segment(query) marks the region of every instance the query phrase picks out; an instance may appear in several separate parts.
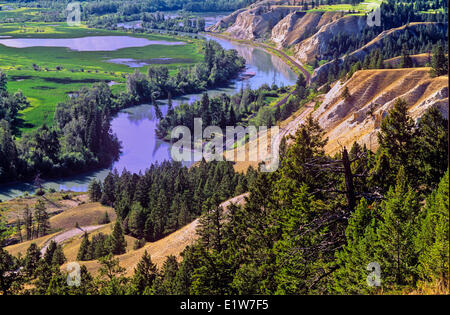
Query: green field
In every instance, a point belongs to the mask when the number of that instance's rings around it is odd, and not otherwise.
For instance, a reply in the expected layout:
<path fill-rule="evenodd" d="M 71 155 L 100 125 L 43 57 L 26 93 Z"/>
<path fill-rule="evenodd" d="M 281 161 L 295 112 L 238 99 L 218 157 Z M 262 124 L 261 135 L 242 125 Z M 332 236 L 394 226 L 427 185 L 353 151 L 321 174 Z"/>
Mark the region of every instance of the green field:
<path fill-rule="evenodd" d="M 105 62 L 109 59 L 126 58 L 140 60 L 158 58 L 181 58 L 183 63 L 173 63 L 167 65 L 172 73 L 178 68 L 200 62 L 203 58 L 200 52 L 201 48 L 201 41 L 197 40 L 157 34 L 133 34 L 124 32 L 90 29 L 84 26 L 78 27 L 70 27 L 63 24 L 54 26 L 59 23 L 37 23 L 15 24 L 0 24 L 0 36 L 10 36 L 14 38 L 73 38 L 91 36 L 117 36 L 122 35 L 146 38 L 150 40 L 184 41 L 188 44 L 178 46 L 152 45 L 144 47 L 126 48 L 113 51 L 73 51 L 67 48 L 57 47 L 45 47 L 13 48 L 0 45 L 0 70 L 8 74 L 8 90 L 13 93 L 20 89 L 32 105 L 21 113 L 24 123 L 21 130 L 26 133 L 45 123 L 52 124 L 54 111 L 58 102 L 62 102 L 68 99 L 68 93 L 78 90 L 82 87 L 91 85 L 95 82 L 102 81 L 119 83 L 111 87 L 114 91 L 125 90 L 126 75 L 135 70 L 129 66 Z M 138 68 L 144 72 L 149 66 Z"/>
<path fill-rule="evenodd" d="M 315 11 L 346 11 L 344 12 L 351 11 L 357 11 L 361 13 L 367 13 L 380 6 L 383 1 L 384 0 L 367 0 L 355 6 L 354 6 L 350 4 L 346 4 L 326 5 L 321 5 L 318 7 L 320 8 L 308 10 L 312 12 Z"/>

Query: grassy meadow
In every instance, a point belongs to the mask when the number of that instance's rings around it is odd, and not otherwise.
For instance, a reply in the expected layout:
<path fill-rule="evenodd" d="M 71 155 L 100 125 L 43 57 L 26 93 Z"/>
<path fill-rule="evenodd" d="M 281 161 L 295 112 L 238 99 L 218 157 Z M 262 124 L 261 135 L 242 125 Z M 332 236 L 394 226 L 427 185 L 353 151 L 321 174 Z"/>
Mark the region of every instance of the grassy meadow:
<path fill-rule="evenodd" d="M 123 65 L 106 62 L 110 59 L 126 58 L 140 60 L 159 58 L 170 58 L 175 59 L 173 63 L 167 65 L 172 73 L 176 72 L 178 68 L 198 63 L 202 60 L 200 40 L 157 34 L 135 34 L 119 31 L 112 31 L 86 28 L 86 26 L 70 27 L 63 23 L 5 23 L 0 25 L 0 39 L 13 38 L 75 38 L 91 36 L 127 36 L 140 37 L 152 40 L 177 41 L 185 41 L 187 45 L 151 45 L 143 47 L 124 48 L 114 51 L 75 51 L 62 47 L 43 47 L 13 48 L 0 44 L 0 70 L 8 75 L 8 90 L 13 93 L 20 89 L 28 99 L 31 106 L 22 112 L 23 123 L 21 131 L 28 132 L 44 124 L 53 124 L 53 114 L 57 104 L 68 99 L 70 93 L 78 90 L 82 87 L 101 81 L 114 83 L 112 90 L 116 92 L 125 89 L 126 76 L 136 69 Z M 138 69 L 143 72 L 147 71 L 148 65 Z"/>

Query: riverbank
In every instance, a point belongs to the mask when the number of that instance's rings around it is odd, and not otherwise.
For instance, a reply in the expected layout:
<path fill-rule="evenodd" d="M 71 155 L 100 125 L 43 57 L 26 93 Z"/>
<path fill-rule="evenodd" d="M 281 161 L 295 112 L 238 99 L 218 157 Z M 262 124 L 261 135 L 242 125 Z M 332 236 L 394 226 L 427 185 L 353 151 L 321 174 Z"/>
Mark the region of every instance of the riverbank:
<path fill-rule="evenodd" d="M 274 55 L 278 57 L 291 67 L 291 68 L 298 76 L 301 72 L 309 84 L 311 78 L 311 74 L 301 65 L 301 63 L 293 59 L 282 51 L 269 45 L 248 40 L 237 39 L 224 33 L 209 32 L 204 32 L 212 37 L 216 37 L 236 42 L 242 44 L 250 45 L 250 46 L 262 48 L 269 53 Z"/>

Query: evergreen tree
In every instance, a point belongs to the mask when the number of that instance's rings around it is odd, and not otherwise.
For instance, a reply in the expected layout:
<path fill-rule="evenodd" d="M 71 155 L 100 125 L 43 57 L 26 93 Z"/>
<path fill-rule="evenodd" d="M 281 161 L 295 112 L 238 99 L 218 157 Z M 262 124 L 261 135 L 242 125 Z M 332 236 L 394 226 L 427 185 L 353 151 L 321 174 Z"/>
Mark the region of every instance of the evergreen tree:
<path fill-rule="evenodd" d="M 45 236 L 49 233 L 50 227 L 49 216 L 46 210 L 44 202 L 42 200 L 38 200 L 38 201 L 35 206 L 35 214 L 34 212 L 35 220 L 37 225 L 36 229 L 36 233 L 37 237 Z"/>
<path fill-rule="evenodd" d="M 207 92 L 204 92 L 202 96 L 201 103 L 201 114 L 203 126 L 207 126 L 211 125 L 211 121 L 210 102 L 209 97 Z"/>
<path fill-rule="evenodd" d="M 114 228 L 112 234 L 110 238 L 111 242 L 111 250 L 112 254 L 116 255 L 120 255 L 125 253 L 127 244 L 124 235 L 121 221 L 117 220 L 114 226 Z"/>
<path fill-rule="evenodd" d="M 140 295 L 151 288 L 152 288 L 154 282 L 158 274 L 157 266 L 152 262 L 150 254 L 148 254 L 146 250 L 138 263 L 137 267 L 135 268 L 133 277 L 131 280 L 131 293 Z"/>
<path fill-rule="evenodd" d="M 430 195 L 426 202 L 418 227 L 418 231 L 415 238 L 416 247 L 419 254 L 419 264 L 418 271 L 421 281 L 434 282 L 440 281 L 448 290 L 449 272 L 449 192 L 449 171 L 447 170 L 439 185 L 438 189 Z"/>
<path fill-rule="evenodd" d="M 99 222 L 99 224 L 107 224 L 111 222 L 111 220 L 110 219 L 107 211 L 106 210 L 103 217 Z"/>
<path fill-rule="evenodd" d="M 336 263 L 339 267 L 333 274 L 333 280 L 330 284 L 331 290 L 341 294 L 365 294 L 372 293 L 373 288 L 367 286 L 367 279 L 368 273 L 366 269 L 369 263 L 374 262 L 375 248 L 377 242 L 376 227 L 376 220 L 365 197 L 360 202 L 354 213 L 352 213 L 346 230 L 346 244 L 341 251 L 336 253 Z"/>
<path fill-rule="evenodd" d="M 114 258 L 112 254 L 106 256 L 99 259 L 100 265 L 99 271 L 96 280 L 99 286 L 99 294 L 104 295 L 124 295 L 126 292 L 127 282 L 127 278 L 123 275 L 126 269 L 120 266 L 119 260 Z"/>
<path fill-rule="evenodd" d="M 2 248 L 0 248 L 0 293 L 3 295 L 8 295 L 14 292 L 14 286 L 16 289 L 20 289 L 22 280 L 20 274 L 16 272 L 19 266 L 16 259 L 5 250 Z"/>
<path fill-rule="evenodd" d="M 27 206 L 25 208 L 23 215 L 23 219 L 25 227 L 26 235 L 26 240 L 31 240 L 33 237 L 33 217 L 30 209 L 27 204 Z"/>
<path fill-rule="evenodd" d="M 115 201 L 115 194 L 116 190 L 115 185 L 115 178 L 118 176 L 117 173 L 109 173 L 105 179 L 103 184 L 103 188 L 101 202 L 104 205 L 113 206 Z"/>
<path fill-rule="evenodd" d="M 441 44 L 439 42 L 439 44 L 433 47 L 433 49 L 432 54 L 433 54 L 432 58 L 431 67 L 432 67 L 431 71 L 431 75 L 434 76 L 448 75 L 448 58 Z"/>
<path fill-rule="evenodd" d="M 406 43 L 403 46 L 401 60 L 400 64 L 400 68 L 412 68 L 413 66 L 413 61 L 409 54 Z"/>
<path fill-rule="evenodd" d="M 41 253 L 38 247 L 35 243 L 32 243 L 27 250 L 26 255 L 24 261 L 24 269 L 27 275 L 27 276 L 32 277 L 35 275 L 36 270 L 41 257 Z"/>
<path fill-rule="evenodd" d="M 100 201 L 102 196 L 102 192 L 101 183 L 95 179 L 91 181 L 89 185 L 88 191 L 90 199 L 92 202 L 96 202 Z"/>
<path fill-rule="evenodd" d="M 415 192 L 408 186 L 404 168 L 400 167 L 397 177 L 395 188 L 391 188 L 388 193 L 385 201 L 383 201 L 380 207 L 380 214 L 382 219 L 377 230 L 378 242 L 376 250 L 375 261 L 379 263 L 381 267 L 382 277 L 382 286 L 386 288 L 395 288 L 396 286 L 413 285 L 416 279 L 416 275 L 417 255 L 414 248 L 414 241 L 416 217 L 418 213 L 419 206 Z"/>
<path fill-rule="evenodd" d="M 51 240 L 48 246 L 43 258 L 44 258 L 45 262 L 50 265 L 52 264 L 53 256 L 57 248 L 57 243 L 53 240 Z"/>
<path fill-rule="evenodd" d="M 381 129 L 378 135 L 378 139 L 380 146 L 380 150 L 385 152 L 390 164 L 390 168 L 389 172 L 396 174 L 401 166 L 406 167 L 406 173 L 409 179 L 414 172 L 411 168 L 414 157 L 413 139 L 414 137 L 414 122 L 408 114 L 408 110 L 406 101 L 399 98 L 395 102 L 387 117 L 383 121 L 381 125 Z"/>
<path fill-rule="evenodd" d="M 163 265 L 161 277 L 162 280 L 160 285 L 156 289 L 155 287 L 156 294 L 171 295 L 175 294 L 176 288 L 176 284 L 175 280 L 176 276 L 179 266 L 175 256 L 171 255 L 166 258 L 166 260 Z"/>
<path fill-rule="evenodd" d="M 448 120 L 444 118 L 439 110 L 432 106 L 421 118 L 418 124 L 418 128 L 415 135 L 416 158 L 414 162 L 417 166 L 418 170 L 420 170 L 420 174 L 416 174 L 418 182 L 425 185 L 430 190 L 436 188 L 440 179 L 443 177 L 448 164 L 448 155 L 449 157 L 448 144 L 449 140 L 448 135 Z"/>
<path fill-rule="evenodd" d="M 77 256 L 77 261 L 86 261 L 91 259 L 90 254 L 90 243 L 89 238 L 87 233 L 85 231 L 83 239 L 80 246 Z"/>
<path fill-rule="evenodd" d="M 65 256 L 61 245 L 58 244 L 55 251 L 54 251 L 52 259 L 52 265 L 60 266 L 64 264 L 67 260 Z"/>

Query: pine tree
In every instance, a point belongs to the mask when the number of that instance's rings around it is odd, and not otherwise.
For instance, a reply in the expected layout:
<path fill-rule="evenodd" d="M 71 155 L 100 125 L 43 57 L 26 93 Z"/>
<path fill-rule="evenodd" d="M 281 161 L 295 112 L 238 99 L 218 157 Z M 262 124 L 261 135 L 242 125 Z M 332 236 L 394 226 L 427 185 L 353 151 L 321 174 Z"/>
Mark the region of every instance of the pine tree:
<path fill-rule="evenodd" d="M 51 240 L 48 246 L 43 258 L 44 258 L 45 262 L 50 265 L 52 264 L 53 257 L 55 250 L 56 252 L 57 247 L 57 243 L 53 240 Z"/>
<path fill-rule="evenodd" d="M 67 260 L 65 256 L 61 245 L 58 244 L 55 251 L 54 251 L 52 259 L 52 265 L 60 266 L 64 264 Z"/>
<path fill-rule="evenodd" d="M 145 224 L 146 216 L 145 211 L 142 206 L 138 203 L 134 203 L 132 206 L 130 213 L 128 218 L 129 218 L 128 226 L 131 233 L 133 235 L 138 238 L 142 238 L 144 236 Z"/>
<path fill-rule="evenodd" d="M 152 288 L 154 282 L 158 274 L 157 267 L 152 261 L 150 254 L 148 254 L 146 250 L 138 263 L 137 267 L 135 268 L 133 277 L 131 281 L 132 285 L 132 293 L 140 295 L 143 294 L 146 289 Z"/>
<path fill-rule="evenodd" d="M 448 58 L 445 53 L 444 49 L 440 43 L 434 47 L 433 48 L 432 54 L 433 54 L 432 58 L 431 67 L 432 67 L 431 71 L 431 75 L 434 76 L 448 75 Z"/>
<path fill-rule="evenodd" d="M 176 284 L 175 280 L 177 272 L 179 267 L 176 257 L 171 255 L 166 258 L 166 260 L 163 265 L 161 277 L 162 279 L 161 285 L 155 290 L 156 294 L 171 295 L 175 294 L 175 288 Z"/>
<path fill-rule="evenodd" d="M 201 103 L 201 110 L 202 120 L 203 126 L 208 126 L 211 124 L 211 120 L 210 103 L 209 97 L 207 92 L 204 92 L 202 96 Z"/>
<path fill-rule="evenodd" d="M 3 295 L 9 295 L 10 293 L 14 293 L 14 286 L 19 290 L 21 286 L 20 274 L 16 272 L 18 268 L 17 260 L 5 250 L 2 248 L 0 248 L 0 293 Z"/>
<path fill-rule="evenodd" d="M 414 248 L 414 239 L 416 218 L 419 208 L 418 201 L 415 193 L 408 184 L 404 168 L 400 167 L 397 178 L 395 189 L 391 188 L 386 196 L 386 200 L 381 203 L 380 210 L 382 221 L 377 229 L 378 243 L 376 250 L 375 261 L 380 264 L 382 275 L 382 286 L 386 288 L 413 284 L 416 278 L 416 274 L 415 270 L 417 262 L 417 255 Z"/>
<path fill-rule="evenodd" d="M 101 203 L 104 205 L 113 206 L 116 199 L 115 194 L 116 193 L 115 180 L 116 179 L 118 175 L 113 173 L 109 173 L 105 179 L 103 185 L 103 190 L 102 194 Z"/>
<path fill-rule="evenodd" d="M 32 243 L 27 250 L 26 255 L 24 259 L 24 269 L 26 273 L 29 277 L 33 277 L 41 257 L 41 253 L 38 247 L 35 243 Z"/>
<path fill-rule="evenodd" d="M 306 87 L 307 83 L 305 78 L 303 74 L 300 74 L 297 79 L 295 89 L 295 94 L 299 99 L 303 99 L 305 97 L 306 91 Z"/>
<path fill-rule="evenodd" d="M 412 68 L 413 66 L 413 61 L 409 54 L 406 44 L 404 44 L 403 47 L 402 51 L 402 55 L 400 64 L 400 68 Z"/>
<path fill-rule="evenodd" d="M 341 96 L 345 101 L 349 101 L 351 97 L 351 95 L 349 91 L 348 86 L 345 86 Z"/>
<path fill-rule="evenodd" d="M 127 244 L 124 235 L 122 227 L 122 224 L 120 220 L 117 220 L 114 226 L 113 232 L 110 238 L 111 242 L 111 252 L 115 255 L 120 255 L 125 253 Z"/>
<path fill-rule="evenodd" d="M 115 258 L 112 254 L 106 256 L 99 259 L 100 265 L 98 276 L 96 281 L 99 285 L 99 294 L 104 295 L 124 295 L 126 292 L 127 283 L 127 279 L 124 275 L 124 273 L 127 270 L 119 265 L 119 260 Z"/>
<path fill-rule="evenodd" d="M 33 236 L 33 232 L 32 229 L 33 225 L 33 221 L 32 214 L 30 209 L 27 204 L 27 206 L 25 208 L 23 215 L 23 219 L 25 227 L 26 235 L 26 240 L 31 240 Z"/>
<path fill-rule="evenodd" d="M 448 290 L 449 272 L 449 193 L 449 171 L 447 170 L 439 185 L 438 189 L 430 195 L 423 210 L 415 239 L 416 247 L 419 254 L 419 263 L 418 272 L 421 280 L 428 282 L 441 282 Z"/>
<path fill-rule="evenodd" d="M 46 210 L 44 202 L 42 200 L 38 200 L 38 201 L 35 206 L 35 214 L 34 212 L 35 220 L 37 225 L 36 232 L 37 236 L 39 237 L 47 235 L 50 229 L 49 215 L 48 214 Z"/>
<path fill-rule="evenodd" d="M 413 144 L 414 132 L 414 122 L 408 114 L 408 110 L 406 101 L 400 98 L 395 101 L 393 106 L 388 115 L 383 121 L 381 125 L 381 129 L 378 135 L 378 139 L 381 151 L 384 151 L 389 160 L 389 163 L 391 167 L 390 172 L 396 174 L 401 166 L 406 167 L 406 172 L 407 176 L 413 174 L 411 167 L 414 164 L 410 161 L 413 160 L 415 155 Z"/>
<path fill-rule="evenodd" d="M 87 233 L 84 233 L 84 236 L 79 249 L 77 256 L 77 261 L 86 261 L 91 259 L 90 254 L 90 248 L 91 244 Z"/>
<path fill-rule="evenodd" d="M 111 220 L 110 219 L 107 211 L 106 210 L 103 217 L 99 222 L 99 224 L 107 224 L 111 222 Z"/>
<path fill-rule="evenodd" d="M 375 246 L 377 241 L 376 228 L 376 220 L 366 200 L 363 197 L 356 209 L 351 215 L 346 231 L 346 244 L 341 251 L 337 252 L 336 257 L 336 263 L 339 267 L 333 274 L 333 280 L 330 284 L 332 292 L 336 292 L 340 294 L 364 294 L 371 293 L 373 289 L 367 285 L 367 279 L 368 273 L 366 268 L 369 263 L 374 262 Z"/>
<path fill-rule="evenodd" d="M 101 183 L 95 179 L 94 179 L 90 182 L 88 191 L 90 199 L 92 202 L 96 202 L 100 201 L 102 196 L 102 192 Z"/>
<path fill-rule="evenodd" d="M 443 176 L 447 168 L 449 155 L 448 146 L 449 139 L 448 134 L 448 120 L 444 118 L 439 110 L 432 106 L 421 118 L 418 124 L 418 129 L 415 138 L 415 142 L 417 157 L 415 160 L 415 164 L 417 164 L 417 168 L 420 172 L 417 177 L 420 183 L 425 184 L 429 190 L 436 188 L 440 180 Z"/>

